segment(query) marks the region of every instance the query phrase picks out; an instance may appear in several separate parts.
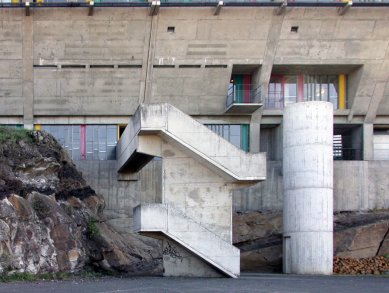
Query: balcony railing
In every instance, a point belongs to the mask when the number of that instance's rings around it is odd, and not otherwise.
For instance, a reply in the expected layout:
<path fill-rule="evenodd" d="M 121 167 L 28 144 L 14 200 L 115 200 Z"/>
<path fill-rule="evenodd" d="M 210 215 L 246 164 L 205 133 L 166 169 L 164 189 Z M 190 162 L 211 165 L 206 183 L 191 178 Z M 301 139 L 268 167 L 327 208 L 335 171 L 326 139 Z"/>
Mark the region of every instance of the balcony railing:
<path fill-rule="evenodd" d="M 362 158 L 362 154 L 361 149 L 351 148 L 346 148 L 335 146 L 333 148 L 333 159 L 336 160 L 361 160 Z"/>
<path fill-rule="evenodd" d="M 230 85 L 228 92 L 226 103 L 226 107 L 228 108 L 229 107 L 233 104 L 246 104 L 261 103 L 261 94 L 260 87 L 249 84 L 243 84 L 241 85 Z"/>
<path fill-rule="evenodd" d="M 250 114 L 262 107 L 261 93 L 260 89 L 257 85 L 245 84 L 238 85 L 230 85 L 227 96 L 226 103 L 226 113 L 233 114 Z"/>
<path fill-rule="evenodd" d="M 266 98 L 264 102 L 264 108 L 267 109 L 283 109 L 284 107 L 284 94 L 281 92 L 268 92 L 268 96 Z"/>
<path fill-rule="evenodd" d="M 41 7 L 50 6 L 54 7 L 59 6 L 88 6 L 90 1 L 88 0 L 30 0 L 30 6 L 35 7 Z M 106 7 L 113 6 L 145 7 L 150 6 L 150 2 L 147 0 L 94 0 L 94 6 Z M 183 7 L 200 6 L 215 6 L 218 4 L 218 0 L 161 0 L 161 6 Z M 279 6 L 285 1 L 281 0 L 224 0 L 224 6 L 232 6 L 230 7 L 239 6 Z M 288 0 L 287 5 L 291 7 L 296 6 L 296 7 L 303 6 L 344 6 L 346 1 L 340 0 Z M 389 6 L 389 0 L 353 0 L 353 6 Z M 24 7 L 24 0 L 0 0 L 0 7 Z"/>

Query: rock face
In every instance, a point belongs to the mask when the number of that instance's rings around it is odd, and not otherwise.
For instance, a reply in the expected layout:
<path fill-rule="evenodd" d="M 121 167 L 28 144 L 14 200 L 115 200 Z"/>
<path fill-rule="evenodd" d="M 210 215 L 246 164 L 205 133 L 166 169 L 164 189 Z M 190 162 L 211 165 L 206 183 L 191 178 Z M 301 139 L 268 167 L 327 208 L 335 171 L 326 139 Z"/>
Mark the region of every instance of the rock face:
<path fill-rule="evenodd" d="M 282 213 L 262 212 L 247 212 L 245 213 L 237 213 L 233 214 L 233 244 L 241 250 L 241 271 L 282 272 Z"/>
<path fill-rule="evenodd" d="M 71 272 L 79 270 L 86 266 L 92 266 L 106 270 L 144 274 L 161 273 L 161 256 L 153 248 L 159 244 L 151 240 L 129 235 L 123 236 L 119 234 L 106 224 L 103 214 L 104 200 L 90 188 L 75 167 L 68 155 L 50 135 L 44 133 L 0 128 L 0 273 L 19 271 L 36 273 L 66 271 Z"/>
<path fill-rule="evenodd" d="M 241 249 L 241 271 L 282 272 L 282 213 L 278 212 L 247 212 L 234 214 L 233 223 L 233 239 L 234 245 Z M 358 213 L 352 212 L 338 213 L 334 215 L 334 254 L 339 257 L 360 258 L 368 258 L 387 255 L 389 254 L 389 211 L 380 211 L 378 212 L 370 212 Z"/>

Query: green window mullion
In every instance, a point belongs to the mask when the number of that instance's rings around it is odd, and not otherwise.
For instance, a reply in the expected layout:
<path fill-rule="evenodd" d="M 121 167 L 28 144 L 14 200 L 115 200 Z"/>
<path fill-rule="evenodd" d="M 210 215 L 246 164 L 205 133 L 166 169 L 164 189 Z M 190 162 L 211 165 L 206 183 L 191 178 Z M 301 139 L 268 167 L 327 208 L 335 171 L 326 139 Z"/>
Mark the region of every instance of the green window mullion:
<path fill-rule="evenodd" d="M 243 124 L 245 125 L 241 125 L 241 146 L 242 150 L 246 151 L 247 153 L 249 150 L 249 125 L 247 124 Z"/>
<path fill-rule="evenodd" d="M 233 76 L 234 84 L 234 101 L 240 103 L 244 102 L 243 101 L 243 83 L 244 79 L 242 75 L 235 75 Z"/>

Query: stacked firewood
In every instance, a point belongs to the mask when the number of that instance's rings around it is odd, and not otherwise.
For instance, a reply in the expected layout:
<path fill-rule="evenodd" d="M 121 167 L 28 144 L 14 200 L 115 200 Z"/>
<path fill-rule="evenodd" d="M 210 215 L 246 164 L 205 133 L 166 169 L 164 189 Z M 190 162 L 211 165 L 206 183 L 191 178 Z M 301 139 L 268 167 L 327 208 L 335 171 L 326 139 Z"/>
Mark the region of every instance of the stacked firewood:
<path fill-rule="evenodd" d="M 372 274 L 377 275 L 389 272 L 389 258 L 382 256 L 375 256 L 377 257 L 365 258 L 358 258 L 334 257 L 334 273 L 341 274 Z"/>

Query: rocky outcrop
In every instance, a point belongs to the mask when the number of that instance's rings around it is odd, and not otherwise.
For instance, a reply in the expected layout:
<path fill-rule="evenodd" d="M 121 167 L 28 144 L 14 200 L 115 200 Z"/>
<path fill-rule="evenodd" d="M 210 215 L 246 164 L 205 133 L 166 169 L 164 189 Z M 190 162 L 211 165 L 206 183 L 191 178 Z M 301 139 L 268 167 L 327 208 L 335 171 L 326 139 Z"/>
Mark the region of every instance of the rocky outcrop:
<path fill-rule="evenodd" d="M 88 266 L 112 271 L 142 274 L 161 273 L 161 256 L 154 248 L 158 243 L 149 239 L 126 234 L 122 236 L 106 224 L 103 212 L 105 204 L 103 198 L 95 193 L 86 183 L 67 154 L 51 136 L 42 132 L 35 132 L 0 128 L 0 272 L 25 272 L 38 273 L 63 271 L 70 272 L 76 271 Z"/>
<path fill-rule="evenodd" d="M 266 212 L 248 212 L 244 213 L 237 213 L 233 214 L 233 244 L 241 250 L 241 271 L 281 272 L 282 268 L 282 213 Z"/>
<path fill-rule="evenodd" d="M 277 272 L 282 271 L 282 213 L 278 212 L 248 212 L 244 213 L 236 213 L 233 218 L 233 235 L 234 245 L 241 249 L 241 271 L 250 271 Z M 389 255 L 389 211 L 383 210 L 384 211 L 360 212 L 353 212 L 335 213 L 334 218 L 334 254 L 339 257 L 358 258 L 367 258 Z"/>

